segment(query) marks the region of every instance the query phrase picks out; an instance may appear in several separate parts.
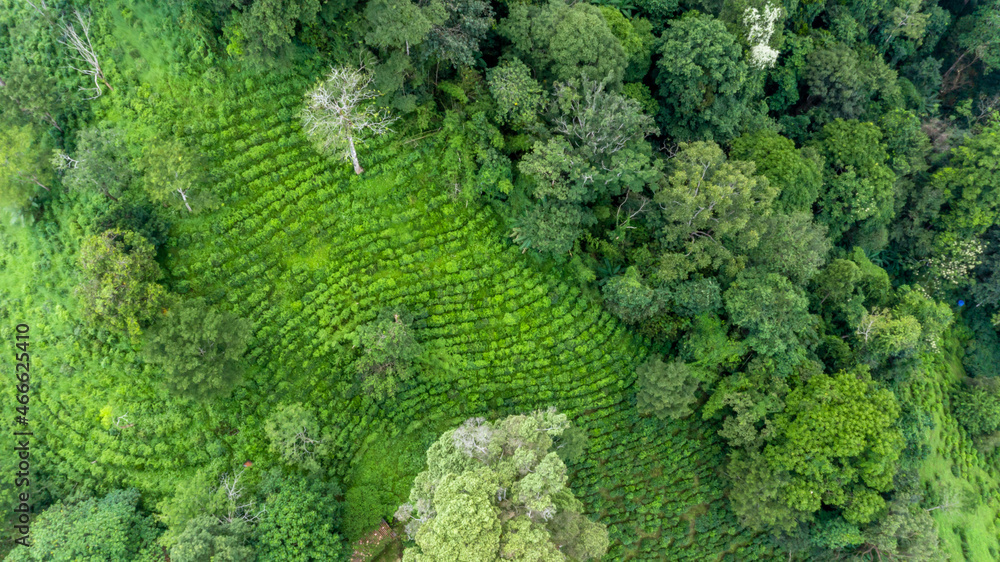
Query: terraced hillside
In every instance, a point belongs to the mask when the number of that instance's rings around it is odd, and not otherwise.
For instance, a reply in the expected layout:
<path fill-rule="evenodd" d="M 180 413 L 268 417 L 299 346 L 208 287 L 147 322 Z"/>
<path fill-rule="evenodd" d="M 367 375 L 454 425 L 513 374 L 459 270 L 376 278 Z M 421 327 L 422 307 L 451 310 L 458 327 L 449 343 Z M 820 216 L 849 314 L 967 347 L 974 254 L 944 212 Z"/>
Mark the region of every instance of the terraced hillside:
<path fill-rule="evenodd" d="M 86 349 L 54 334 L 39 352 L 41 365 L 60 376 L 49 392 L 42 386 L 37 416 L 49 470 L 68 471 L 87 466 L 91 474 L 73 472 L 73 481 L 131 484 L 154 498 L 171 493 L 179 474 L 218 473 L 251 458 L 259 468 L 279 461 L 268 450 L 262 422 L 279 403 L 302 402 L 314 409 L 327 429 L 331 454 L 322 463 L 345 480 L 346 519 L 387 517 L 406 496 L 419 466 L 392 466 L 403 451 L 419 456 L 436 434 L 470 416 L 492 417 L 555 405 L 590 434 L 586 453 L 572 465 L 571 484 L 588 509 L 608 525 L 612 546 L 606 559 L 738 560 L 748 551 L 766 552 L 766 541 L 738 529 L 723 497 L 718 471 L 722 463 L 722 444 L 713 427 L 696 420 L 666 423 L 635 415 L 634 368 L 649 354 L 645 344 L 575 288 L 535 270 L 505 239 L 491 210 L 455 201 L 445 180 L 433 172 L 447 139 L 432 137 L 364 151 L 365 176 L 355 177 L 348 166 L 321 158 L 299 133 L 295 113 L 308 81 L 292 76 L 271 87 L 239 86 L 241 105 L 205 102 L 217 118 L 188 136 L 212 159 L 217 194 L 231 194 L 216 211 L 180 220 L 172 234 L 179 241 L 168 257 L 169 283 L 176 291 L 205 296 L 254 323 L 248 380 L 228 402 L 192 411 L 157 389 L 155 373 L 134 354 L 99 345 Z M 439 359 L 393 399 L 377 402 L 351 391 L 356 354 L 348 334 L 389 306 L 413 313 L 418 338 Z M 6 300 L 14 316 L 37 318 L 43 334 L 46 313 L 72 315 L 76 302 L 70 290 L 27 281 L 44 277 L 48 261 L 73 261 L 76 250 L 71 226 L 52 233 L 47 248 L 8 245 L 18 264 L 1 272 L 4 287 L 20 287 L 26 297 Z M 108 404 L 102 412 L 60 402 L 59 385 L 86 385 L 94 403 Z M 130 413 L 136 427 L 109 427 L 107 417 Z M 21 227 L 9 226 L 4 233 L 9 244 L 24 238 Z M 51 429 L 57 425 L 79 439 L 59 439 Z M 186 451 L 183 456 L 162 454 L 170 449 Z M 217 421 L 239 419 L 238 427 Z"/>
<path fill-rule="evenodd" d="M 258 94 L 241 114 L 222 107 L 216 129 L 202 133 L 201 144 L 219 161 L 219 190 L 234 194 L 221 213 L 183 225 L 181 254 L 172 271 L 195 291 L 227 303 L 255 322 L 255 344 L 249 357 L 260 367 L 254 382 L 242 391 L 267 396 L 293 395 L 325 409 L 326 423 L 336 427 L 336 468 L 346 476 L 381 428 L 389 437 L 407 433 L 433 419 L 443 428 L 475 415 L 497 416 L 556 404 L 590 433 L 589 449 L 572 480 L 578 492 L 612 529 L 611 560 L 625 557 L 706 560 L 749 541 L 746 536 L 729 536 L 734 522 L 725 510 L 716 473 L 721 448 L 713 429 L 693 423 L 663 424 L 634 415 L 634 367 L 648 354 L 643 342 L 635 341 L 620 323 L 581 296 L 580 291 L 532 270 L 523 257 L 500 237 L 497 221 L 488 210 L 454 201 L 443 178 L 434 176 L 432 163 L 441 157 L 443 138 L 403 144 L 407 152 L 368 151 L 364 178 L 354 177 L 348 166 L 319 157 L 300 134 L 294 116 L 305 83 L 288 80 L 279 90 Z M 440 353 L 451 368 L 432 370 L 393 400 L 375 405 L 344 394 L 352 378 L 349 332 L 387 307 L 406 309 L 415 315 L 419 338 Z M 244 413 L 260 420 L 272 405 L 264 400 L 256 412 Z M 319 349 L 305 342 L 326 341 Z"/>

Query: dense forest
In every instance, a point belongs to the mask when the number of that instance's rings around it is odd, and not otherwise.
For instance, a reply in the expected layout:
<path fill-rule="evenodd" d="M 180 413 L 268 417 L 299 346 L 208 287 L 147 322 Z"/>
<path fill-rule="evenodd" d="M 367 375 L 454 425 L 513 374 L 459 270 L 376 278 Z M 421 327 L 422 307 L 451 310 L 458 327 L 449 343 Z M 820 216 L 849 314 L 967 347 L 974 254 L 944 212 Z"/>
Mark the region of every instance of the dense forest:
<path fill-rule="evenodd" d="M 0 444 L 1 557 L 11 561 L 556 561 L 563 560 L 1000 561 L 1000 0 L 0 0 L 0 360 L 5 428 Z"/>

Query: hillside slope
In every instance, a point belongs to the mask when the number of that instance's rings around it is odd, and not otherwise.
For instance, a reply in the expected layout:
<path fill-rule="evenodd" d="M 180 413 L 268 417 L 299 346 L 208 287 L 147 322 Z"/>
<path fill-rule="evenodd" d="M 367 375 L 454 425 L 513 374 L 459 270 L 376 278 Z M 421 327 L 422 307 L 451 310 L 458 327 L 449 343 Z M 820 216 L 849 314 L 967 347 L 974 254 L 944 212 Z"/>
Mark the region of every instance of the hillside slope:
<path fill-rule="evenodd" d="M 247 380 L 229 400 L 202 407 L 166 395 L 155 374 L 129 347 L 82 340 L 72 279 L 54 277 L 52 262 L 71 268 L 82 232 L 67 217 L 71 196 L 50 210 L 44 227 L 5 226 L 3 232 L 11 257 L 0 272 L 6 310 L 32 323 L 38 363 L 37 409 L 33 410 L 45 471 L 92 489 L 137 485 L 151 500 L 169 495 L 180 481 L 202 471 L 213 477 L 252 458 L 256 470 L 280 462 L 268 450 L 262 422 L 280 403 L 301 402 L 315 410 L 329 432 L 331 456 L 320 462 L 346 482 L 345 528 L 350 538 L 403 502 L 432 436 L 470 416 L 494 417 L 549 406 L 559 407 L 590 434 L 586 453 L 572 465 L 571 485 L 590 511 L 608 525 L 613 545 L 606 559 L 745 560 L 765 551 L 765 540 L 737 530 L 721 491 L 722 443 L 711 426 L 695 420 L 667 424 L 635 415 L 634 368 L 649 352 L 627 329 L 573 287 L 539 272 L 501 237 L 492 212 L 453 199 L 445 181 L 432 170 L 447 140 L 432 137 L 416 143 L 399 139 L 365 152 L 367 173 L 355 178 L 348 166 L 320 158 L 302 138 L 294 115 L 307 81 L 300 77 L 272 77 L 264 88 L 247 81 L 221 97 L 241 104 L 205 99 L 201 110 L 216 116 L 187 134 L 212 160 L 217 194 L 231 194 L 215 212 L 177 219 L 172 235 L 177 242 L 167 258 L 168 284 L 178 292 L 204 296 L 254 323 Z M 402 308 L 414 315 L 417 337 L 437 359 L 394 398 L 379 403 L 351 391 L 355 375 L 350 331 L 387 308 Z M 126 413 L 134 426 L 112 428 L 109 419 Z"/>

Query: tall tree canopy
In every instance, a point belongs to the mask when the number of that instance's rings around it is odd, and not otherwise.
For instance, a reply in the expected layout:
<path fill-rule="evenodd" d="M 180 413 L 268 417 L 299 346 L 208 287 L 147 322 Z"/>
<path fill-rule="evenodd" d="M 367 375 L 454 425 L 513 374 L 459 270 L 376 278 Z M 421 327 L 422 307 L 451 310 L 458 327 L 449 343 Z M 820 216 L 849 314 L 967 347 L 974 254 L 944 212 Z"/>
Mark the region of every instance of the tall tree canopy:
<path fill-rule="evenodd" d="M 710 140 L 725 142 L 735 137 L 756 111 L 752 106 L 755 89 L 747 64 L 743 61 L 741 45 L 727 30 L 723 22 L 711 16 L 694 11 L 677 20 L 663 33 L 658 48 L 661 57 L 657 63 L 657 81 L 661 103 L 660 123 L 665 133 L 681 141 L 699 141 Z"/>
<path fill-rule="evenodd" d="M 109 560 L 133 560 L 139 562 L 151 562 L 162 559 L 162 550 L 155 541 L 160 532 L 153 518 L 138 509 L 140 494 L 136 489 L 114 490 L 100 499 L 92 498 L 76 502 L 61 501 L 45 509 L 31 527 L 32 546 L 16 548 L 7 559 L 18 562 L 30 562 L 46 560 L 84 560 L 88 561 Z"/>
<path fill-rule="evenodd" d="M 152 322 L 160 311 L 160 304 L 166 297 L 166 290 L 156 282 L 161 276 L 160 266 L 154 261 L 155 251 L 151 244 L 140 235 L 131 231 L 112 229 L 85 239 L 80 249 L 79 260 L 83 279 L 77 290 L 83 298 L 86 312 L 92 321 L 101 322 L 114 329 L 135 338 L 141 334 L 142 328 Z"/>
<path fill-rule="evenodd" d="M 900 410 L 893 393 L 872 383 L 866 368 L 853 372 L 841 372 L 835 375 L 817 374 L 787 395 L 784 411 L 775 415 L 769 426 L 772 436 L 760 453 L 737 452 L 729 469 L 735 484 L 731 498 L 734 510 L 750 526 L 772 525 L 789 530 L 796 522 L 807 520 L 824 505 L 842 509 L 843 518 L 854 525 L 871 522 L 886 506 L 881 494 L 892 490 L 897 458 L 902 444 L 902 435 L 895 426 Z M 762 503 L 768 505 L 769 509 L 760 509 Z"/>
<path fill-rule="evenodd" d="M 625 52 L 621 44 L 609 28 L 599 8 L 587 3 L 568 3 L 564 0 L 549 0 L 546 4 L 513 3 L 510 7 L 510 14 L 499 27 L 500 33 L 512 42 L 512 53 L 531 66 L 544 83 L 548 85 L 584 76 L 589 79 L 599 81 L 609 77 L 612 85 L 620 83 L 627 65 Z"/>
<path fill-rule="evenodd" d="M 590 521 L 582 512 L 582 506 L 567 487 L 567 468 L 554 450 L 555 443 L 570 426 L 566 415 L 549 410 L 512 416 L 493 422 L 478 418 L 469 419 L 459 428 L 445 432 L 427 451 L 427 469 L 417 476 L 410 494 L 410 502 L 400 507 L 395 517 L 405 522 L 408 535 L 416 541 L 416 546 L 405 550 L 405 561 L 460 560 L 497 561 L 507 559 L 563 560 L 567 556 L 576 560 L 600 559 L 606 552 L 608 541 L 604 525 Z"/>
<path fill-rule="evenodd" d="M 165 386 L 175 393 L 197 399 L 225 396 L 239 383 L 242 372 L 241 359 L 250 335 L 250 323 L 211 306 L 201 297 L 176 302 L 158 314 L 156 324 L 149 329 L 143 352 L 144 358 L 156 368 Z"/>

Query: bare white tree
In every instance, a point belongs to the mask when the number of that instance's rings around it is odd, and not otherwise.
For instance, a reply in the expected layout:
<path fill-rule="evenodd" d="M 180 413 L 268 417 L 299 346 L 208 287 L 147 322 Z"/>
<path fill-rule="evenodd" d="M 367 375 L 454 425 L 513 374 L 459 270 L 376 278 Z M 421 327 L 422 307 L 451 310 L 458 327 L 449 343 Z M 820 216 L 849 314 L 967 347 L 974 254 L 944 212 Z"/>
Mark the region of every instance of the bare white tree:
<path fill-rule="evenodd" d="M 84 64 L 80 67 L 70 66 L 74 70 L 93 77 L 95 88 L 86 88 L 80 87 L 81 91 L 95 91 L 95 95 L 86 99 L 94 99 L 101 96 L 103 92 L 100 86 L 99 80 L 112 91 L 115 90 L 107 81 L 100 66 L 99 59 L 89 36 L 90 23 L 78 10 L 74 10 L 75 16 L 81 27 L 82 37 L 77 33 L 76 24 L 63 22 L 59 25 L 65 36 L 58 41 L 74 50 L 74 58 Z"/>
<path fill-rule="evenodd" d="M 888 315 L 888 311 L 873 307 L 872 311 L 865 313 L 860 319 L 855 331 L 855 335 L 863 339 L 866 343 L 878 332 L 880 327 L 884 327 L 883 321 Z"/>
<path fill-rule="evenodd" d="M 78 167 L 80 163 L 80 161 L 73 158 L 64 152 L 58 151 L 54 151 L 51 163 L 54 168 L 58 170 L 63 170 L 74 169 Z"/>
<path fill-rule="evenodd" d="M 118 430 L 129 428 L 134 426 L 135 424 L 134 422 L 130 422 L 128 418 L 128 413 L 120 416 L 114 421 L 114 425 Z M 123 421 L 126 425 L 122 425 Z"/>
<path fill-rule="evenodd" d="M 492 440 L 494 431 L 492 426 L 482 417 L 468 418 L 461 426 L 455 429 L 452 435 L 453 444 L 467 456 L 477 458 L 485 463 L 490 457 L 489 445 Z"/>
<path fill-rule="evenodd" d="M 961 507 L 961 501 L 958 494 L 954 488 L 950 487 L 946 487 L 943 491 L 940 503 L 939 505 L 926 509 L 927 513 L 939 509 L 946 511 L 949 511 L 957 507 Z"/>
<path fill-rule="evenodd" d="M 238 482 L 246 469 L 241 469 L 231 475 L 227 473 L 223 474 L 220 480 L 221 488 L 225 491 L 228 505 L 227 515 L 219 518 L 221 523 L 230 523 L 238 519 L 253 523 L 267 510 L 263 508 L 257 511 L 252 500 L 245 503 L 239 503 L 242 496 L 243 488 Z"/>
<path fill-rule="evenodd" d="M 189 213 L 193 212 L 188 202 L 186 193 L 183 186 L 177 188 L 176 191 L 181 197 L 185 206 Z M 180 182 L 180 172 L 175 170 L 175 181 Z M 199 349 L 204 356 L 205 351 L 201 349 Z"/>
<path fill-rule="evenodd" d="M 306 106 L 303 112 L 303 126 L 307 133 L 321 141 L 323 150 L 331 150 L 339 152 L 353 164 L 355 173 L 360 174 L 364 171 L 359 163 L 355 144 L 362 144 L 366 136 L 379 136 L 391 131 L 390 126 L 395 120 L 388 112 L 375 106 L 371 101 L 381 95 L 372 88 L 374 74 L 363 65 L 356 68 L 348 66 L 334 67 L 328 76 L 306 95 Z"/>

